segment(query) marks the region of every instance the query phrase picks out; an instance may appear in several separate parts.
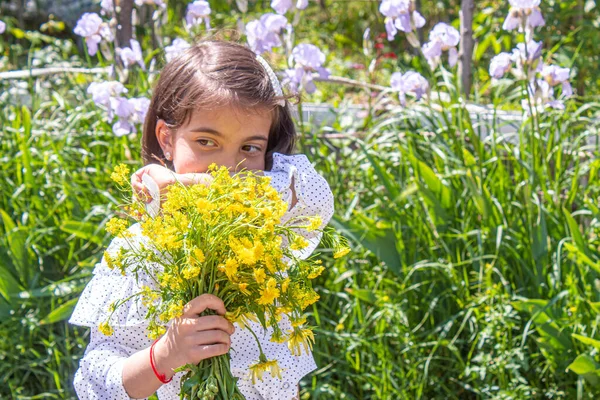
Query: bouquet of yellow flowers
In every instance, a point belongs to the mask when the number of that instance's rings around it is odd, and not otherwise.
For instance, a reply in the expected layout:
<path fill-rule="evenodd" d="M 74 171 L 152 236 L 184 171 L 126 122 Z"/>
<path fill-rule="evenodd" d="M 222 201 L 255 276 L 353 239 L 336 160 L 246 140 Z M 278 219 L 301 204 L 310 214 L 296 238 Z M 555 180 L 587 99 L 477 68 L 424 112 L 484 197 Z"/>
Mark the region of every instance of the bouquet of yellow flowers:
<path fill-rule="evenodd" d="M 165 323 L 182 315 L 184 304 L 203 293 L 212 294 L 222 299 L 228 312 L 225 317 L 253 333 L 260 351 L 260 358 L 249 368 L 253 383 L 267 371 L 274 377 L 281 373 L 277 360 L 269 360 L 261 349 L 258 338 L 248 325 L 248 321 L 260 322 L 263 328 L 272 327 L 271 341 L 288 344 L 292 354 L 299 355 L 303 349 L 311 349 L 315 339 L 312 330 L 305 326 L 304 310 L 320 298 L 313 289 L 311 280 L 320 275 L 324 268 L 315 258 L 300 259 L 297 255 L 309 242 L 297 232 L 319 230 L 322 222 L 319 216 L 297 218 L 281 223 L 288 205 L 270 184 L 270 178 L 247 171 L 231 176 L 227 168 L 212 165 L 207 172 L 214 178 L 210 185 L 200 184 L 188 186 L 177 184 L 169 186 L 161 212 L 153 218 L 147 214 L 141 201 L 134 201 L 126 207 L 127 214 L 140 222 L 141 230 L 150 243 L 134 250 L 123 250 L 116 256 L 105 253 L 105 259 L 110 266 L 134 274 L 151 262 L 160 266 L 159 271 L 149 271 L 157 277 L 156 288 L 145 286 L 138 295 L 147 308 L 148 336 L 156 339 L 166 332 Z M 181 399 L 243 399 L 229 365 L 229 354 L 203 360 L 197 365 L 188 364 L 178 369 L 187 371 L 181 382 Z M 130 234 L 126 219 L 112 218 L 105 227 L 110 234 L 127 239 Z M 334 257 L 341 257 L 349 251 L 343 238 L 330 231 L 321 230 L 334 249 Z M 125 184 L 126 167 L 118 166 L 112 178 L 119 183 Z M 283 332 L 278 323 L 284 313 L 290 318 L 292 330 Z M 104 334 L 111 334 L 110 318 L 99 327 Z M 113 312 L 129 299 L 123 299 L 111 306 Z M 215 313 L 207 309 L 202 315 Z"/>

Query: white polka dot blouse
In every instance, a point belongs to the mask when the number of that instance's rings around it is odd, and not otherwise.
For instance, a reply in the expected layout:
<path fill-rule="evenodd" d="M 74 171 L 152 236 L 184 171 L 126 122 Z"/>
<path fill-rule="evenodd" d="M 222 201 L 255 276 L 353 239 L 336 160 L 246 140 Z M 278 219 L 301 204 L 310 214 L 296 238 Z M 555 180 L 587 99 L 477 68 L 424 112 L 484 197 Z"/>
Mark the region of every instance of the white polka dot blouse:
<path fill-rule="evenodd" d="M 113 301 L 126 298 L 139 291 L 142 285 L 154 286 L 155 282 L 152 276 L 121 275 L 120 271 L 109 269 L 104 258 L 94 268 L 93 277 L 84 290 L 69 321 L 73 325 L 91 327 L 90 341 L 74 378 L 74 387 L 79 399 L 130 399 L 123 386 L 122 373 L 124 362 L 131 355 L 150 346 L 153 341 L 147 337 L 146 309 L 140 301 L 132 300 L 118 308 L 110 320 L 115 334 L 106 337 L 98 331 L 98 324 L 107 320 L 109 306 Z M 234 376 L 239 377 L 238 385 L 247 400 L 282 400 L 298 398 L 297 385 L 301 378 L 317 368 L 311 353 L 304 352 L 299 356 L 292 355 L 286 344 L 269 342 L 271 330 L 266 331 L 257 323 L 250 324 L 259 337 L 263 350 L 269 359 L 277 359 L 283 370 L 281 379 L 271 377 L 268 373 L 263 375 L 263 380 L 253 384 L 249 379 L 249 366 L 258 360 L 259 353 L 255 340 L 250 332 L 238 326 L 231 338 L 231 369 Z M 284 200 L 291 204 L 293 194 L 291 185 L 294 185 L 297 202 L 285 215 L 282 222 L 297 216 L 321 216 L 324 227 L 332 217 L 334 209 L 333 195 L 327 182 L 314 169 L 305 155 L 290 156 L 274 153 L 272 171 L 265 171 L 265 175 L 271 176 L 271 185 L 282 194 Z M 171 382 L 160 387 L 157 392 L 158 399 L 164 400 L 179 399 L 180 380 L 184 373 L 180 372 L 174 376 Z M 319 244 L 321 233 L 299 230 L 309 242 L 309 246 L 296 254 L 303 259 L 307 258 Z M 132 247 L 145 241 L 138 223 L 128 229 L 136 235 L 130 240 Z M 129 246 L 124 239 L 114 238 L 107 249 L 110 254 L 116 254 L 121 246 Z M 281 330 L 291 330 L 289 319 L 284 316 L 280 322 Z"/>

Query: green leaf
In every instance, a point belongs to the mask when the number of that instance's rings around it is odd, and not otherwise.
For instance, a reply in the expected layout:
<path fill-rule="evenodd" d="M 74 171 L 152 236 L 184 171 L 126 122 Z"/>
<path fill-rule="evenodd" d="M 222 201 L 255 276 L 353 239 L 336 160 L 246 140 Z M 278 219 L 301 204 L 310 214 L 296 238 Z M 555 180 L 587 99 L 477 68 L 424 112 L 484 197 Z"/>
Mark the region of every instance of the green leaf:
<path fill-rule="evenodd" d="M 360 145 L 364 153 L 371 164 L 376 174 L 386 189 L 390 196 L 390 200 L 395 201 L 400 195 L 399 185 L 396 182 L 394 178 L 379 162 L 379 161 L 372 156 L 367 148 L 361 143 Z"/>
<path fill-rule="evenodd" d="M 13 36 L 17 39 L 21 39 L 25 37 L 25 32 L 22 30 L 18 28 L 11 28 L 11 32 Z"/>
<path fill-rule="evenodd" d="M 567 222 L 571 237 L 576 244 L 579 250 L 580 250 L 585 254 L 587 254 L 587 249 L 585 245 L 585 242 L 583 238 L 579 229 L 579 226 L 575 220 L 572 216 L 570 212 L 563 208 L 563 214 Z"/>
<path fill-rule="evenodd" d="M 349 221 L 344 221 L 334 216 L 331 223 L 336 229 L 340 230 L 342 234 L 356 243 L 361 245 L 373 253 L 376 257 L 387 265 L 389 269 L 398 275 L 400 274 L 402 262 L 396 247 L 396 238 L 393 229 L 381 229 L 374 225 L 366 229 L 362 225 Z"/>
<path fill-rule="evenodd" d="M 22 284 L 28 284 L 30 276 L 29 272 L 30 262 L 30 258 L 26 244 L 26 241 L 29 234 L 25 228 L 21 227 L 17 227 L 8 214 L 4 210 L 0 209 L 0 213 L 4 226 L 9 250 L 12 256 L 13 263 L 16 269 L 17 277 Z"/>
<path fill-rule="evenodd" d="M 0 209 L 0 216 L 1 214 L 5 234 L 7 234 L 14 229 L 16 229 L 16 225 L 12 220 L 8 213 L 7 213 L 2 209 Z"/>
<path fill-rule="evenodd" d="M 540 336 L 538 341 L 546 345 L 549 349 L 563 351 L 573 349 L 573 344 L 570 335 L 571 329 L 567 326 L 559 326 L 556 320 L 555 312 L 551 308 L 560 300 L 568 295 L 568 291 L 564 290 L 550 300 L 542 299 L 525 299 L 511 302 L 514 308 L 519 311 L 531 314 L 531 320 L 535 325 Z"/>
<path fill-rule="evenodd" d="M 66 319 L 70 317 L 77 302 L 79 298 L 74 298 L 62 304 L 51 312 L 44 318 L 40 320 L 40 324 L 43 325 L 55 323 Z"/>
<path fill-rule="evenodd" d="M 9 267 L 5 263 L 4 261 L 0 261 L 0 294 L 8 304 L 9 303 L 13 305 L 16 303 L 14 297 L 21 289 L 20 283 L 14 278 L 13 274 L 9 271 Z"/>
<path fill-rule="evenodd" d="M 576 334 L 572 334 L 571 336 L 585 344 L 590 345 L 594 347 L 599 350 L 600 350 L 600 341 L 584 336 Z"/>
<path fill-rule="evenodd" d="M 5 318 L 9 317 L 13 308 L 9 305 L 10 304 L 4 303 L 0 298 L 0 318 L 4 319 Z"/>
<path fill-rule="evenodd" d="M 532 244 L 532 250 L 533 256 L 535 261 L 542 261 L 548 253 L 548 236 L 546 220 L 544 211 L 540 207 L 538 215 L 538 220 L 536 226 L 532 230 L 533 237 Z"/>
<path fill-rule="evenodd" d="M 26 187 L 31 188 L 35 185 L 32 168 L 32 163 L 29 140 L 31 136 L 31 112 L 26 106 L 22 106 L 21 110 L 22 118 L 22 126 L 24 131 L 24 135 L 19 135 L 20 140 L 19 146 L 21 150 L 22 166 L 25 172 L 25 181 Z"/>
<path fill-rule="evenodd" d="M 587 354 L 580 354 L 566 369 L 572 371 L 579 375 L 583 375 L 593 373 L 598 373 L 597 368 L 598 370 L 598 365 L 592 357 Z"/>
<path fill-rule="evenodd" d="M 599 314 L 600 314 L 600 302 L 592 302 L 588 301 L 588 303 L 592 309 L 594 311 Z"/>
<path fill-rule="evenodd" d="M 60 229 L 66 232 L 74 235 L 80 238 L 94 243 L 99 245 L 103 245 L 103 239 L 97 233 L 102 231 L 98 228 L 98 224 L 94 224 L 89 222 L 76 221 L 72 220 L 68 220 L 61 223 Z"/>
<path fill-rule="evenodd" d="M 415 174 L 423 180 L 427 186 L 436 196 L 442 207 L 449 208 L 452 202 L 451 193 L 448 187 L 446 187 L 436 174 L 429 166 L 412 155 L 408 156 L 415 170 Z"/>
<path fill-rule="evenodd" d="M 371 290 L 365 289 L 360 289 L 346 288 L 345 291 L 351 295 L 357 298 L 370 304 L 375 304 L 377 299 L 376 295 Z"/>
<path fill-rule="evenodd" d="M 61 281 L 54 282 L 44 287 L 28 291 L 22 291 L 15 296 L 22 299 L 30 298 L 34 298 L 55 297 L 53 298 L 63 297 L 81 292 L 89 280 L 89 276 L 86 274 L 75 277 L 70 277 Z"/>

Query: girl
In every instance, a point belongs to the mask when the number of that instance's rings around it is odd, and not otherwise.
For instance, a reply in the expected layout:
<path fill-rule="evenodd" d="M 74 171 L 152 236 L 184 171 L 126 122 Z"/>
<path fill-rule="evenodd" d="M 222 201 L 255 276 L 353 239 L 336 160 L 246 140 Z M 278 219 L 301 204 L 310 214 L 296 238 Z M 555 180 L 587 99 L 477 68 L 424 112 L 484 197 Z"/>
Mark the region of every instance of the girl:
<path fill-rule="evenodd" d="M 244 46 L 222 41 L 205 41 L 191 47 L 166 65 L 155 90 L 146 119 L 142 138 L 144 166 L 131 177 L 134 190 L 142 195 L 146 191 L 142 184 L 143 175 L 148 174 L 162 190 L 177 180 L 183 184 L 200 183 L 210 184 L 210 176 L 203 174 L 211 163 L 264 172 L 290 206 L 282 222 L 296 216 L 320 215 L 325 226 L 333 214 L 333 196 L 325 180 L 317 174 L 304 155 L 292 155 L 296 134 L 288 106 L 276 76 L 265 61 Z M 183 316 L 169 322 L 167 332 L 155 343 L 146 337 L 145 306 L 133 299 L 119 308 L 110 321 L 115 333 L 105 337 L 98 329 L 99 324 L 106 320 L 109 304 L 139 292 L 142 285 L 154 286 L 153 276 L 134 276 L 109 269 L 104 258 L 94 269 L 94 276 L 83 292 L 69 323 L 91 327 L 90 342 L 73 381 L 76 391 L 81 399 L 118 399 L 145 398 L 156 393 L 160 399 L 178 399 L 182 373 L 173 373 L 177 367 L 231 351 L 231 368 L 233 375 L 239 377 L 238 386 L 248 400 L 298 398 L 298 380 L 316 368 L 312 354 L 292 355 L 285 344 L 269 342 L 270 331 L 258 336 L 268 359 L 277 359 L 283 369 L 281 380 L 266 374 L 254 385 L 248 379 L 249 365 L 259 359 L 257 346 L 249 331 L 232 325 L 222 316 L 226 311 L 221 299 L 205 293 L 186 304 Z M 116 254 L 121 246 L 135 246 L 145 242 L 138 223 L 128 229 L 136 236 L 132 239 L 115 238 L 106 250 L 111 254 Z M 306 259 L 318 244 L 320 236 L 314 232 L 301 231 L 311 244 L 300 256 Z M 292 329 L 285 316 L 280 322 L 283 332 Z M 217 311 L 218 315 L 198 317 L 207 308 Z M 254 332 L 264 332 L 260 324 L 252 324 Z M 159 159 L 166 167 L 150 163 Z"/>

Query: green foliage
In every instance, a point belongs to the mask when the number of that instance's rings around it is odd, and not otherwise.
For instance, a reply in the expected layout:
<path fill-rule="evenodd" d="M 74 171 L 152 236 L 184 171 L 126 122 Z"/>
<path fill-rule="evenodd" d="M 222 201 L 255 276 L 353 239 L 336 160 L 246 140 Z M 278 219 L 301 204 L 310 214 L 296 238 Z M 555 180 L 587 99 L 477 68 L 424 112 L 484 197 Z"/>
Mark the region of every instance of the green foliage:
<path fill-rule="evenodd" d="M 0 180 L 1 184 L 0 209 L 0 334 L 4 339 L 0 345 L 0 377 L 5 384 L 0 389 L 0 397 L 14 398 L 36 394 L 46 398 L 68 398 L 73 396 L 71 384 L 74 372 L 87 342 L 86 330 L 76 329 L 66 324 L 79 294 L 89 279 L 91 270 L 107 242 L 102 226 L 109 216 L 116 201 L 113 197 L 109 176 L 112 166 L 121 161 L 127 162 L 136 146 L 125 139 L 119 141 L 110 133 L 102 133 L 105 129 L 99 113 L 74 78 L 67 77 L 67 82 L 36 81 L 40 85 L 51 85 L 40 97 L 37 108 L 4 104 L 0 122 L 2 127 Z"/>
<path fill-rule="evenodd" d="M 336 196 L 336 215 L 331 224 L 346 234 L 356 248 L 348 260 L 333 260 L 324 249 L 328 269 L 317 281 L 322 300 L 311 310 L 318 332 L 315 354 L 319 370 L 303 382 L 303 398 L 338 399 L 589 399 L 599 396 L 600 234 L 598 134 L 598 71 L 597 9 L 593 1 L 542 2 L 547 24 L 539 33 L 546 43 L 558 43 L 547 57 L 573 66 L 577 92 L 586 95 L 564 112 L 525 117 L 511 130 L 493 113 L 493 119 L 468 115 L 449 75 L 438 76 L 451 101 L 409 111 L 390 107 L 385 112 L 369 110 L 368 117 L 353 124 L 342 115 L 329 127 L 304 126 L 301 148 L 325 175 Z M 0 317 L 0 373 L 2 398 L 73 398 L 72 378 L 87 343 L 87 330 L 69 326 L 65 321 L 107 242 L 102 225 L 116 210 L 108 172 L 120 162 L 141 166 L 139 136 L 115 138 L 103 112 L 94 107 L 85 91 L 90 78 L 74 74 L 12 82 L 0 81 L 0 108 Z M 308 10 L 296 33 L 303 41 L 323 44 L 329 49 L 328 62 L 334 74 L 388 86 L 390 72 L 424 67 L 400 36 L 382 50 L 396 52 L 398 59 L 379 58 L 374 74 L 366 69 L 374 56 L 361 54 L 363 30 L 371 26 L 373 39 L 385 29 L 376 2 L 325 2 Z M 520 88 L 492 87 L 487 70 L 490 57 L 515 45 L 514 37 L 499 29 L 508 8 L 505 1 L 478 1 L 475 19 L 475 99 L 502 109 L 519 109 Z M 40 67 L 68 59 L 74 66 L 94 64 L 80 55 L 72 42 L 17 28 L 14 20 L 12 29 L 0 41 L 0 69 Z M 310 101 L 330 101 L 343 107 L 349 101 L 373 104 L 381 100 L 362 90 L 323 84 Z M 458 1 L 420 1 L 429 25 L 458 18 Z M 177 0 L 169 6 L 169 23 L 162 28 L 165 36 L 181 35 L 180 21 L 187 2 Z M 215 5 L 215 26 L 234 26 L 233 0 Z M 152 85 L 148 75 L 137 71 L 129 77 L 130 94 L 146 93 Z M 250 2 L 253 14 L 268 11 L 268 2 Z M 137 33 L 146 48 L 154 39 L 142 27 Z"/>
<path fill-rule="evenodd" d="M 374 117 L 362 139 L 326 140 L 315 135 L 303 148 L 326 175 L 336 192 L 337 225 L 359 246 L 353 260 L 333 264 L 322 279 L 323 302 L 314 311 L 321 335 L 332 339 L 318 341 L 318 364 L 324 368 L 313 380 L 311 394 L 317 398 L 524 398 L 594 398 L 599 394 L 597 338 L 599 287 L 598 199 L 597 122 L 581 119 L 581 110 L 525 116 L 519 130 L 500 134 L 501 119 L 470 115 L 452 102 L 412 110 L 394 109 Z M 596 103 L 584 107 L 594 116 L 600 111 Z"/>

